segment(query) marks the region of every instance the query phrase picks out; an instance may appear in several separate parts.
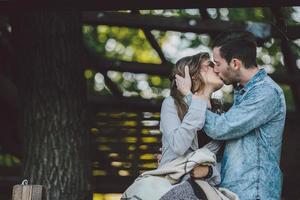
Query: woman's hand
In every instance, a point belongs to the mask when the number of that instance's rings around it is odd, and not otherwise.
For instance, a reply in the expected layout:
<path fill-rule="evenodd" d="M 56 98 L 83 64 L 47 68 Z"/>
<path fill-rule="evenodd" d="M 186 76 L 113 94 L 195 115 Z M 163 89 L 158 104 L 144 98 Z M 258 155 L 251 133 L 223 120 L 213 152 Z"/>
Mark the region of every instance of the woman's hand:
<path fill-rule="evenodd" d="M 159 153 L 154 154 L 154 157 L 157 161 L 158 165 L 159 165 L 162 158 L 162 148 L 159 148 Z"/>
<path fill-rule="evenodd" d="M 197 179 L 203 178 L 207 176 L 209 172 L 209 166 L 205 165 L 199 165 L 193 169 L 190 173 L 191 177 Z"/>
<path fill-rule="evenodd" d="M 185 66 L 185 76 L 183 77 L 179 76 L 181 75 L 176 74 L 175 77 L 176 85 L 178 90 L 185 96 L 191 91 L 192 81 L 191 83 L 191 78 L 189 72 L 189 67 L 187 66 Z"/>

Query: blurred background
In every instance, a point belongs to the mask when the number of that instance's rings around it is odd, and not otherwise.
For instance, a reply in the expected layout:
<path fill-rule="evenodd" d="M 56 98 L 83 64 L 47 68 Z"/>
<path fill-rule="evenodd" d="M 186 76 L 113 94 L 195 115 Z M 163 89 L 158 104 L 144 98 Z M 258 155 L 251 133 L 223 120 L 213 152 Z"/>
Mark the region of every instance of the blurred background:
<path fill-rule="evenodd" d="M 68 87 L 67 80 L 76 85 L 77 79 L 67 78 L 75 73 L 72 68 L 77 63 L 61 62 L 69 67 L 60 67 L 55 56 L 60 55 L 68 56 L 68 51 L 36 49 L 40 45 L 50 45 L 51 41 L 63 40 L 74 35 L 51 34 L 51 25 L 47 25 L 45 29 L 52 39 L 45 43 L 35 44 L 46 39 L 37 35 L 29 36 L 30 32 L 23 31 L 16 18 L 6 15 L 0 15 L 0 128 L 0 199 L 10 199 L 13 185 L 20 183 L 21 179 L 33 173 L 39 174 L 32 180 L 38 183 L 47 185 L 51 189 L 56 188 L 51 181 L 51 173 L 45 174 L 47 167 L 51 168 L 51 158 L 47 159 L 50 150 L 58 157 L 72 155 L 83 149 L 85 153 L 79 160 L 88 155 L 89 164 L 87 176 L 91 176 L 88 189 L 93 195 L 93 200 L 107 200 L 120 199 L 121 194 L 141 172 L 157 168 L 157 163 L 154 154 L 158 153 L 161 145 L 161 137 L 159 129 L 160 108 L 162 100 L 170 94 L 168 77 L 173 64 L 182 57 L 205 51 L 211 53 L 210 45 L 218 33 L 239 30 L 248 30 L 256 36 L 258 44 L 257 57 L 259 67 L 265 68 L 268 73 L 281 87 L 285 94 L 287 105 L 287 116 L 282 153 L 281 165 L 283 173 L 283 190 L 282 199 L 300 199 L 300 192 L 296 189 L 300 176 L 297 172 L 300 166 L 298 152 L 299 148 L 300 90 L 300 7 L 283 7 L 279 8 L 259 7 L 229 8 L 208 8 L 133 10 L 111 11 L 83 11 L 80 16 L 82 51 L 72 54 L 75 58 L 83 56 L 78 72 L 83 80 L 84 88 L 82 93 L 71 93 L 71 100 L 79 96 L 85 99 L 82 106 L 86 111 L 82 133 L 83 137 L 79 141 L 86 139 L 86 146 L 79 146 L 77 150 L 67 155 L 56 154 L 55 149 L 61 149 L 65 152 L 64 143 L 72 143 L 77 136 L 68 133 L 69 127 L 64 122 L 71 118 L 67 111 L 61 112 L 70 105 L 62 100 L 70 97 L 69 93 L 61 96 L 60 92 L 81 90 L 78 88 Z M 232 86 L 225 86 L 213 95 L 230 108 L 232 101 Z M 43 155 L 39 149 L 48 148 L 43 138 L 29 136 L 36 134 L 41 136 L 43 131 L 55 141 L 65 137 L 56 133 L 63 129 L 67 139 L 54 143 Z M 50 74 L 48 81 L 46 71 L 41 69 L 44 63 L 57 74 L 67 74 L 60 78 L 60 87 L 53 87 Z M 30 20 L 37 18 L 36 25 L 48 19 L 46 14 L 39 14 L 43 16 L 33 16 Z M 65 171 L 63 161 L 52 173 L 60 176 L 60 170 Z M 36 50 L 29 57 L 22 55 L 31 48 Z M 42 61 L 32 62 L 40 54 Z M 39 88 L 23 90 L 28 82 L 30 88 Z M 39 81 L 31 81 L 39 77 L 44 77 Z M 26 69 L 19 67 L 23 64 L 28 65 Z M 48 95 L 32 95 L 36 92 Z M 57 188 L 64 188 L 63 184 L 58 184 Z M 51 108 L 53 100 L 57 106 Z M 58 20 L 52 14 L 49 18 Z M 34 31 L 32 27 L 22 27 Z M 45 51 L 45 57 L 39 51 Z M 41 126 L 44 122 L 50 126 Z M 33 151 L 38 152 L 31 157 Z M 46 59 L 54 58 L 53 62 Z M 22 106 L 31 108 L 26 110 Z M 37 169 L 34 173 L 30 169 Z M 39 120 L 45 116 L 44 121 Z M 55 124 L 61 122 L 61 126 Z M 13 33 L 19 31 L 18 35 Z"/>

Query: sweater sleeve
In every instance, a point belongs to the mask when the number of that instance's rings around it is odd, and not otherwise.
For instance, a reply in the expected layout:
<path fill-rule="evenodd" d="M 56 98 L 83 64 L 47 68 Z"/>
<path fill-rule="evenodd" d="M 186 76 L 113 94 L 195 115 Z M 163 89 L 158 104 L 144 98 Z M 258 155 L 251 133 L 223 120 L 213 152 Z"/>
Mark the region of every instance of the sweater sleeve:
<path fill-rule="evenodd" d="M 165 99 L 162 105 L 161 112 L 161 120 L 160 125 L 162 133 L 166 139 L 173 151 L 179 156 L 183 155 L 191 146 L 194 139 L 196 137 L 197 131 L 203 128 L 205 120 L 205 115 L 207 107 L 207 101 L 202 99 L 192 99 L 188 111 L 184 117 L 182 121 L 180 121 L 175 104 L 173 98 L 170 97 Z"/>

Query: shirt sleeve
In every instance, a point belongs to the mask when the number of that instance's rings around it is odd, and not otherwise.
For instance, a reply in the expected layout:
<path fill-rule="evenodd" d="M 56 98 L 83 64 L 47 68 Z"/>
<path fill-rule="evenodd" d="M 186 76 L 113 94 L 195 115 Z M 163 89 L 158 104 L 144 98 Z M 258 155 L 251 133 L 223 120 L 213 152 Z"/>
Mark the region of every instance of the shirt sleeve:
<path fill-rule="evenodd" d="M 221 147 L 223 143 L 224 142 L 213 140 L 215 141 L 212 141 L 205 145 L 204 147 L 208 148 L 210 151 L 216 154 L 217 154 L 218 151 Z M 189 106 L 191 105 L 192 98 L 192 94 L 190 91 L 184 98 L 185 103 Z"/>
<path fill-rule="evenodd" d="M 197 131 L 203 128 L 205 120 L 205 114 L 207 107 L 207 101 L 203 99 L 192 99 L 191 104 L 187 112 L 182 121 L 180 121 L 174 101 L 172 98 L 168 98 L 163 101 L 161 112 L 161 118 L 160 125 L 162 133 L 166 139 L 170 146 L 176 154 L 180 156 L 184 154 L 191 146 L 194 139 L 196 137 Z"/>
<path fill-rule="evenodd" d="M 184 97 L 183 99 L 185 103 L 189 106 L 191 105 L 192 98 L 192 94 L 193 95 L 191 91 L 185 96 Z"/>
<path fill-rule="evenodd" d="M 239 138 L 245 135 L 254 129 L 260 126 L 268 121 L 275 113 L 277 109 L 279 102 L 279 96 L 276 91 L 272 88 L 260 87 L 259 86 L 251 89 L 246 95 L 240 104 L 236 105 L 233 105 L 229 111 L 220 115 L 214 113 L 210 111 L 206 111 L 206 120 L 204 128 L 205 133 L 212 138 L 216 140 L 226 140 Z"/>

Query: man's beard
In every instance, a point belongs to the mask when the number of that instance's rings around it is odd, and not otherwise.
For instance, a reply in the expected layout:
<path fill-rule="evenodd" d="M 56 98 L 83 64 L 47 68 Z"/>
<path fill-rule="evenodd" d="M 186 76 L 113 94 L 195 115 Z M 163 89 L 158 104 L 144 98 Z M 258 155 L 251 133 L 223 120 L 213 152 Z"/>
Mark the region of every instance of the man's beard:
<path fill-rule="evenodd" d="M 225 85 L 233 85 L 238 83 L 238 81 L 232 77 L 230 78 L 224 79 L 223 77 L 219 76 L 221 80 L 222 80 Z"/>
<path fill-rule="evenodd" d="M 225 85 L 230 85 L 233 84 L 228 81 L 219 76 L 222 81 Z"/>

